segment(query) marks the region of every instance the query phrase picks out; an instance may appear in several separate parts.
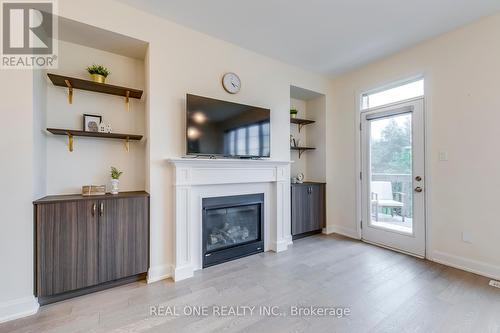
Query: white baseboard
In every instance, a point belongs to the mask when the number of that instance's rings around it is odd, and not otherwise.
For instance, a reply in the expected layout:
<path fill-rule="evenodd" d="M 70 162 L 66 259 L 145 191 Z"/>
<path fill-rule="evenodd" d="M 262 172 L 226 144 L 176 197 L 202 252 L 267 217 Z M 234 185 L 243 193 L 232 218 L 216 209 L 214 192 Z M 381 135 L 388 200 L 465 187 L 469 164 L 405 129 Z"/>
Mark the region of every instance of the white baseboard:
<path fill-rule="evenodd" d="M 186 266 L 176 267 L 173 271 L 173 278 L 175 282 L 189 278 L 193 277 L 194 275 L 194 270 L 195 270 L 192 266 L 188 265 Z"/>
<path fill-rule="evenodd" d="M 357 230 L 337 225 L 328 225 L 323 229 L 323 233 L 328 235 L 334 233 L 342 235 L 351 238 L 360 240 Z"/>
<path fill-rule="evenodd" d="M 160 265 L 162 266 L 158 266 L 152 267 L 148 270 L 147 283 L 153 283 L 164 279 L 171 278 L 173 275 L 173 270 L 171 265 Z"/>
<path fill-rule="evenodd" d="M 431 255 L 433 256 L 427 259 L 435 262 L 452 267 L 466 271 L 480 275 L 497 280 L 500 280 L 500 266 L 498 266 L 483 262 L 461 257 L 443 252 L 434 250 Z"/>
<path fill-rule="evenodd" d="M 27 297 L 0 303 L 0 323 L 36 314 L 39 308 L 39 304 L 34 296 Z"/>
<path fill-rule="evenodd" d="M 292 242 L 291 239 L 284 239 L 277 242 L 272 242 L 271 245 L 271 250 L 277 253 L 285 251 L 288 249 L 288 244 L 289 246 Z"/>

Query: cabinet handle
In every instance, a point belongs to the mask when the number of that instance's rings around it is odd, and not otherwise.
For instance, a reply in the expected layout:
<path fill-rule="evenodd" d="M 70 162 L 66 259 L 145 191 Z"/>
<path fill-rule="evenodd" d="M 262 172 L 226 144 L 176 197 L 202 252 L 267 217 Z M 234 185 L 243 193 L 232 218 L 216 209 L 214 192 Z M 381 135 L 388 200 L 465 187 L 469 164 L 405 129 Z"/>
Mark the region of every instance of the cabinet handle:
<path fill-rule="evenodd" d="M 103 202 L 101 202 L 100 205 L 100 210 L 99 215 L 102 216 L 103 216 L 104 206 Z"/>
<path fill-rule="evenodd" d="M 96 213 L 96 205 L 94 202 L 92 209 L 92 216 L 94 217 Z"/>

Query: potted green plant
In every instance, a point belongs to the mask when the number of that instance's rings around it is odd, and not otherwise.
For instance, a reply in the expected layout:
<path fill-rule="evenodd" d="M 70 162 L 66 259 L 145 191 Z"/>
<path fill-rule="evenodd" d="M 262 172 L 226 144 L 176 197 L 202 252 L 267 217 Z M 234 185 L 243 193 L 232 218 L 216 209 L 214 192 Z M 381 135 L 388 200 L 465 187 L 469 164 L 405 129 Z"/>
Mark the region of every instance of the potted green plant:
<path fill-rule="evenodd" d="M 93 81 L 96 82 L 101 83 L 105 83 L 106 77 L 112 73 L 105 67 L 101 65 L 95 65 L 95 64 L 86 68 L 88 72 L 91 76 Z"/>
<path fill-rule="evenodd" d="M 118 194 L 119 188 L 119 179 L 123 172 L 118 170 L 117 168 L 112 166 L 110 174 L 111 174 L 111 194 Z"/>
<path fill-rule="evenodd" d="M 295 108 L 291 108 L 290 111 L 290 117 L 292 118 L 296 118 L 298 113 L 298 110 Z"/>

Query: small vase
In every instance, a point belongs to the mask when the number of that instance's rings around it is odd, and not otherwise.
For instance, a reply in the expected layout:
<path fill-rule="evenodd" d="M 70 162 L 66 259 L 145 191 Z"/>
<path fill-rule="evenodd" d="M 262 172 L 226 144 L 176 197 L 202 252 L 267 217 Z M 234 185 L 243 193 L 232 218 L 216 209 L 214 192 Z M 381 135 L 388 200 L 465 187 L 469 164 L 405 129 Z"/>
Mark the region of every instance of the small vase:
<path fill-rule="evenodd" d="M 92 79 L 94 82 L 101 83 L 105 83 L 106 77 L 102 75 L 98 74 L 91 74 Z"/>
<path fill-rule="evenodd" d="M 290 114 L 291 118 L 296 118 L 297 117 L 297 113 L 292 113 Z"/>
<path fill-rule="evenodd" d="M 118 194 L 119 192 L 119 180 L 117 179 L 111 179 L 111 194 Z"/>

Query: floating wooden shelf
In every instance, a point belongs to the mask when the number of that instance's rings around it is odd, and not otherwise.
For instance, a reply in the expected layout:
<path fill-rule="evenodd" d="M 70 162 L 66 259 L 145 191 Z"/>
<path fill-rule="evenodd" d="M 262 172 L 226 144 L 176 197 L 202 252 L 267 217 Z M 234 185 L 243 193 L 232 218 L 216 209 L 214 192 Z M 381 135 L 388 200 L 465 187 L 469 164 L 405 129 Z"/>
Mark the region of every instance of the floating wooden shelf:
<path fill-rule="evenodd" d="M 291 146 L 290 149 L 292 150 L 294 150 L 298 151 L 299 155 L 299 159 L 300 159 L 302 154 L 306 151 L 310 150 L 314 150 L 317 148 L 309 147 L 297 147 Z"/>
<path fill-rule="evenodd" d="M 297 124 L 298 126 L 299 134 L 303 126 L 310 124 L 315 123 L 315 121 L 306 119 L 296 118 L 290 118 L 290 123 Z"/>
<path fill-rule="evenodd" d="M 88 137 L 103 138 L 114 139 L 118 139 L 125 140 L 125 147 L 128 152 L 129 150 L 129 141 L 132 140 L 136 141 L 141 140 L 143 136 L 141 135 L 128 134 L 112 133 L 90 132 L 78 130 L 65 129 L 47 128 L 50 133 L 57 135 L 64 135 L 68 136 L 69 151 L 73 151 L 73 136 Z"/>
<path fill-rule="evenodd" d="M 73 96 L 73 89 L 77 89 L 113 95 L 125 97 L 126 106 L 129 107 L 129 98 L 141 99 L 143 92 L 144 91 L 140 90 L 126 87 L 118 86 L 102 83 L 98 83 L 93 81 L 76 78 L 60 75 L 50 73 L 46 73 L 54 85 L 68 88 L 68 100 L 70 104 L 72 104 Z"/>

